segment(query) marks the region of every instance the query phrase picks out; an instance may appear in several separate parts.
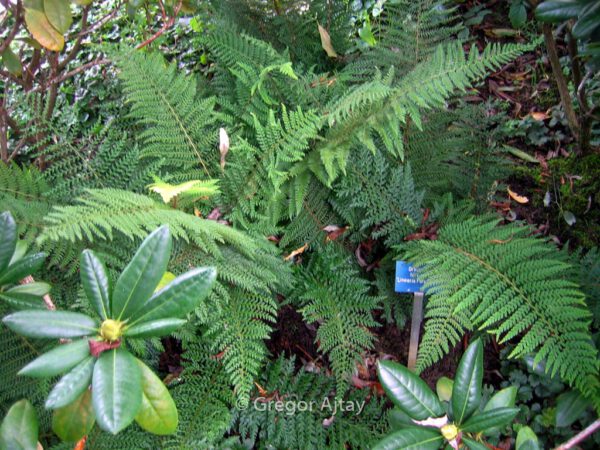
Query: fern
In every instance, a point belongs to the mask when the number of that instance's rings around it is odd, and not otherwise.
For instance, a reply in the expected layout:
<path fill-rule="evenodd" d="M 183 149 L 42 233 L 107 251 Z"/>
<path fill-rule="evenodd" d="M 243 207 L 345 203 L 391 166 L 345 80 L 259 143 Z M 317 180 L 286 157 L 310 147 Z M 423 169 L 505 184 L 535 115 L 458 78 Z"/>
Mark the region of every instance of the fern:
<path fill-rule="evenodd" d="M 194 341 L 184 341 L 183 370 L 179 377 L 180 381 L 171 391 L 180 415 L 180 421 L 177 433 L 173 436 L 161 437 L 160 448 L 166 450 L 182 450 L 196 448 L 211 448 L 229 428 L 231 419 L 231 414 L 230 410 L 234 403 L 234 398 L 229 387 L 227 374 L 221 364 L 210 356 L 208 343 L 194 336 Z"/>
<path fill-rule="evenodd" d="M 224 200 L 233 210 L 232 217 L 236 223 L 247 225 L 250 220 L 265 220 L 274 225 L 278 222 L 283 211 L 274 209 L 283 202 L 281 187 L 290 177 L 290 170 L 293 163 L 302 159 L 311 141 L 317 137 L 320 119 L 313 113 L 299 110 L 288 113 L 285 107 L 282 107 L 282 121 L 276 119 L 273 112 L 269 112 L 269 122 L 264 125 L 255 119 L 254 124 L 255 138 L 259 147 L 252 146 L 247 140 L 242 140 L 230 150 L 231 156 L 225 171 L 223 183 Z"/>
<path fill-rule="evenodd" d="M 218 153 L 215 145 L 218 132 L 217 119 L 214 109 L 215 102 L 214 98 L 197 99 L 196 94 L 197 87 L 195 79 L 177 73 L 175 65 L 165 65 L 164 59 L 158 54 L 144 54 L 137 52 L 128 52 L 115 57 L 123 84 L 123 89 L 131 106 L 130 117 L 145 128 L 139 136 L 142 145 L 141 158 L 165 159 L 164 166 L 176 169 L 181 174 L 179 178 L 198 178 L 193 174 L 198 171 L 210 178 L 217 174 L 216 162 Z"/>
<path fill-rule="evenodd" d="M 125 191 L 109 189 L 88 190 L 86 195 L 78 199 L 75 206 L 56 206 L 46 219 L 47 224 L 37 243 L 44 245 L 49 242 L 64 240 L 71 242 L 84 242 L 111 241 L 120 235 L 130 240 L 143 238 L 148 231 L 162 224 L 168 224 L 174 237 L 190 247 L 184 251 L 194 253 L 194 261 L 216 261 L 223 265 L 225 249 L 229 248 L 245 260 L 254 261 L 254 270 L 239 270 L 239 281 L 232 270 L 224 270 L 219 275 L 227 283 L 239 282 L 242 287 L 248 288 L 253 285 L 263 288 L 275 286 L 272 261 L 273 251 L 266 241 L 261 242 L 239 231 L 211 220 L 205 220 L 169 207 L 146 196 Z M 227 249 L 229 259 L 234 258 Z M 261 273 L 261 268 L 271 269 Z"/>
<path fill-rule="evenodd" d="M 553 248 L 542 240 L 529 237 L 530 228 L 513 224 L 497 228 L 497 219 L 483 217 L 447 224 L 440 230 L 437 241 L 418 241 L 408 245 L 404 256 L 419 266 L 426 284 L 431 290 L 431 300 L 427 315 L 425 334 L 416 366 L 420 371 L 439 359 L 443 352 L 456 343 L 465 330 L 476 327 L 487 330 L 501 342 L 519 339 L 509 357 L 520 357 L 536 351 L 536 361 L 545 360 L 547 369 L 553 375 L 558 374 L 566 381 L 594 399 L 597 408 L 600 404 L 597 352 L 591 344 L 589 329 L 589 313 L 585 307 L 584 297 L 575 284 L 560 277 L 570 267 L 560 260 Z"/>
<path fill-rule="evenodd" d="M 0 211 L 10 211 L 19 225 L 19 230 L 27 242 L 32 242 L 41 230 L 43 218 L 51 207 L 46 197 L 49 187 L 39 170 L 33 167 L 26 167 L 20 168 L 16 164 L 8 165 L 0 162 Z"/>
<path fill-rule="evenodd" d="M 373 347 L 374 337 L 368 328 L 378 325 L 372 316 L 372 311 L 378 308 L 380 299 L 370 295 L 370 284 L 362 278 L 345 253 L 336 248 L 334 244 L 324 246 L 318 253 L 313 254 L 309 264 L 301 273 L 296 289 L 298 298 L 303 306 L 301 312 L 308 323 L 320 323 L 317 333 L 317 339 L 320 351 L 328 355 L 337 381 L 337 396 L 340 397 L 347 388 L 347 382 L 354 371 L 356 362 L 361 358 L 363 352 Z"/>
<path fill-rule="evenodd" d="M 448 0 L 428 0 L 418 1 L 400 0 L 393 2 L 386 2 L 383 6 L 382 12 L 377 21 L 373 21 L 373 32 L 377 44 L 363 52 L 357 60 L 350 63 L 344 70 L 358 80 L 369 78 L 378 70 L 385 72 L 393 66 L 397 69 L 396 76 L 401 77 L 415 66 L 428 58 L 438 45 L 448 42 L 455 35 L 464 28 L 459 19 L 455 4 Z"/>
<path fill-rule="evenodd" d="M 338 411 L 336 415 L 326 406 L 334 403 L 335 399 L 331 398 L 331 391 L 334 386 L 334 380 L 322 374 L 313 374 L 302 369 L 295 371 L 295 361 L 280 357 L 267 367 L 257 382 L 261 389 L 253 391 L 254 401 L 250 408 L 234 412 L 233 427 L 243 439 L 262 448 L 284 448 L 293 449 L 326 448 L 338 449 L 351 448 L 368 448 L 385 429 L 385 416 L 381 402 L 369 397 L 365 391 L 352 391 L 344 401 L 365 402 L 365 407 L 359 416 L 351 412 Z M 296 406 L 301 400 L 308 407 L 303 411 L 296 410 L 293 414 L 286 410 L 278 411 L 270 404 L 277 401 L 284 403 L 289 402 Z M 331 421 L 330 426 L 324 423 L 325 419 Z"/>
<path fill-rule="evenodd" d="M 486 116 L 486 111 L 481 107 L 460 104 L 450 110 L 436 111 L 427 115 L 420 130 L 413 126 L 407 128 L 404 135 L 406 143 L 406 160 L 410 162 L 416 186 L 425 190 L 427 202 L 435 201 L 448 192 L 452 192 L 456 197 L 473 199 L 481 205 L 488 200 L 489 195 L 497 184 L 497 180 L 505 179 L 510 173 L 510 166 L 505 153 L 494 145 L 491 129 L 496 120 Z"/>
<path fill-rule="evenodd" d="M 455 91 L 463 91 L 475 81 L 494 69 L 516 57 L 530 47 L 522 45 L 510 44 L 503 46 L 491 44 L 480 54 L 474 45 L 467 56 L 459 42 L 439 46 L 429 59 L 419 64 L 397 83 L 392 83 L 393 75 L 392 68 L 383 79 L 378 76 L 372 81 L 349 90 L 347 94 L 330 105 L 328 117 L 330 129 L 327 135 L 326 143 L 316 150 L 322 162 L 329 180 L 335 179 L 341 172 L 345 172 L 346 162 L 351 148 L 358 143 L 374 151 L 377 147 L 375 138 L 379 139 L 385 149 L 394 155 L 404 158 L 404 142 L 401 131 L 403 124 L 410 119 L 420 130 L 422 126 L 422 109 L 441 108 Z M 352 98 L 359 92 L 360 109 Z"/>
<path fill-rule="evenodd" d="M 349 165 L 346 177 L 341 178 L 335 187 L 336 193 L 341 202 L 335 203 L 338 210 L 352 210 L 359 223 L 350 223 L 361 230 L 374 228 L 370 234 L 375 238 L 384 238 L 384 242 L 389 246 L 400 243 L 407 235 L 418 227 L 422 220 L 421 206 L 423 201 L 423 192 L 416 191 L 409 164 L 402 166 L 395 165 L 393 161 L 387 160 L 385 155 L 379 151 L 374 154 L 364 152 L 358 155 Z"/>
<path fill-rule="evenodd" d="M 332 66 L 331 60 L 321 48 L 317 23 L 326 27 L 337 52 L 343 54 L 352 47 L 351 34 L 352 6 L 350 2 L 339 2 L 328 0 L 314 0 L 307 2 L 300 0 L 289 0 L 272 4 L 254 0 L 228 0 L 215 3 L 215 8 L 220 16 L 225 18 L 228 24 L 235 24 L 234 29 L 241 30 L 257 38 L 270 43 L 277 50 L 288 50 L 294 64 L 301 64 L 307 67 L 314 66 L 325 68 Z"/>
<path fill-rule="evenodd" d="M 206 335 L 211 341 L 212 349 L 220 354 L 226 371 L 229 375 L 234 386 L 239 405 L 246 408 L 250 400 L 249 395 L 261 367 L 267 355 L 267 349 L 263 341 L 269 337 L 271 330 L 270 322 L 274 322 L 277 311 L 277 304 L 274 299 L 267 295 L 250 295 L 238 291 L 233 293 L 229 301 L 223 306 L 220 313 L 212 316 L 211 324 Z"/>
<path fill-rule="evenodd" d="M 324 237 L 323 228 L 329 225 L 338 223 L 338 218 L 328 200 L 332 193 L 322 185 L 309 174 L 306 174 L 308 179 L 306 189 L 301 187 L 301 191 L 294 194 L 290 202 L 290 206 L 295 209 L 289 213 L 291 217 L 295 216 L 293 219 L 286 227 L 280 242 L 280 246 L 284 248 L 289 246 L 296 248 L 306 244 L 311 245 L 316 242 L 319 237 Z M 300 200 L 301 204 L 295 205 L 296 199 Z M 294 181 L 301 180 L 297 176 Z M 296 209 L 298 212 L 296 216 Z"/>

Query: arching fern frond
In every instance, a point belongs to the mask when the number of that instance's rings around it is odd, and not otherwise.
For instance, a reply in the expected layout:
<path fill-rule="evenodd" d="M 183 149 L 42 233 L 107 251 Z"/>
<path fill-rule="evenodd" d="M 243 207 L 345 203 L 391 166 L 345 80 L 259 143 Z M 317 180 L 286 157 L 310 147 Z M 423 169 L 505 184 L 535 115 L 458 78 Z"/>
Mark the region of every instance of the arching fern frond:
<path fill-rule="evenodd" d="M 169 225 L 174 238 L 193 243 L 202 251 L 217 256 L 221 255 L 217 244 L 225 243 L 233 246 L 247 256 L 252 257 L 256 247 L 246 235 L 234 229 L 210 220 L 205 220 L 172 208 L 147 196 L 117 189 L 89 189 L 85 195 L 77 199 L 77 204 L 69 206 L 56 206 L 46 217 L 47 225 L 38 240 L 39 244 L 49 240 L 65 239 L 73 242 L 85 239 L 91 241 L 98 240 L 112 240 L 115 233 L 121 233 L 130 238 L 142 238 L 150 231 L 164 224 Z"/>
<path fill-rule="evenodd" d="M 217 172 L 216 166 L 217 156 L 216 142 L 218 133 L 217 116 L 214 110 L 215 98 L 197 98 L 197 83 L 193 77 L 178 73 L 176 64 L 166 65 L 162 56 L 157 53 L 126 52 L 115 56 L 127 101 L 131 106 L 130 116 L 145 128 L 139 137 L 143 145 L 141 158 L 165 159 L 165 165 L 181 171 L 196 172 L 196 176 L 190 175 L 191 179 L 197 178 L 197 171 L 208 177 L 215 176 Z"/>
<path fill-rule="evenodd" d="M 345 171 L 350 148 L 358 144 L 374 151 L 377 146 L 375 139 L 382 143 L 384 148 L 394 156 L 404 157 L 404 141 L 402 137 L 402 126 L 410 119 L 420 130 L 422 126 L 422 110 L 442 107 L 449 98 L 457 91 L 465 91 L 467 87 L 490 71 L 513 59 L 530 47 L 525 45 L 515 44 L 500 45 L 491 43 L 481 54 L 474 45 L 467 55 L 458 41 L 448 44 L 439 46 L 429 59 L 419 64 L 398 82 L 386 87 L 388 82 L 382 83 L 377 76 L 373 82 L 350 89 L 347 94 L 330 105 L 328 119 L 330 128 L 325 143 L 316 149 L 330 181 Z M 360 108 L 356 107 L 356 101 L 350 99 L 360 92 Z"/>
<path fill-rule="evenodd" d="M 563 380 L 576 387 L 594 400 L 596 407 L 600 407 L 600 382 L 598 378 L 599 365 L 596 350 L 591 343 L 589 327 L 590 314 L 585 305 L 584 296 L 575 283 L 565 280 L 563 275 L 569 268 L 553 247 L 541 239 L 528 237 L 531 228 L 514 224 L 497 227 L 498 220 L 488 216 L 450 223 L 440 229 L 437 240 L 413 242 L 407 245 L 403 259 L 408 259 L 421 268 L 422 277 L 432 292 L 428 315 L 434 320 L 426 323 L 425 334 L 417 368 L 421 370 L 439 359 L 443 350 L 457 342 L 463 329 L 471 326 L 488 331 L 501 342 L 516 340 L 516 345 L 510 356 L 518 358 L 535 351 L 537 361 L 545 360 L 547 369 L 552 375 L 559 374 Z M 451 318 L 444 320 L 444 314 Z"/>

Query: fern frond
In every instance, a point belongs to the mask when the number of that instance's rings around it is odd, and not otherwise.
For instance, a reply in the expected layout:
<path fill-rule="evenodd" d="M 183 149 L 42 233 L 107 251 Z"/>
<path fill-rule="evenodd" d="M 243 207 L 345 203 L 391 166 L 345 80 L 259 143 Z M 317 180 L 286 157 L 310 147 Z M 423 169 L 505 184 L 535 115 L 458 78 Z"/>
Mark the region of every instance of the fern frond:
<path fill-rule="evenodd" d="M 141 158 L 164 159 L 164 166 L 192 173 L 198 171 L 210 178 L 217 174 L 216 162 L 218 153 L 216 147 L 218 130 L 217 115 L 214 111 L 215 98 L 197 98 L 197 85 L 195 79 L 178 73 L 175 64 L 166 65 L 161 54 L 152 53 L 129 52 L 115 56 L 120 72 L 124 91 L 131 106 L 130 117 L 144 128 L 139 138 L 143 145 L 141 153 Z"/>
<path fill-rule="evenodd" d="M 368 230 L 373 238 L 383 238 L 388 247 L 400 243 L 407 235 L 415 230 L 421 223 L 423 215 L 421 209 L 423 201 L 424 193 L 416 190 L 412 176 L 410 163 L 404 166 L 398 165 L 395 161 L 387 159 L 385 154 L 378 150 L 375 154 L 363 151 L 357 154 L 349 164 L 346 177 L 342 177 L 334 188 L 339 201 L 335 203 L 336 210 L 353 211 L 353 218 L 346 216 L 351 220 L 355 218 L 359 223 L 350 223 L 356 228 L 362 231 Z"/>
<path fill-rule="evenodd" d="M 46 197 L 50 189 L 43 176 L 36 167 L 25 167 L 21 168 L 15 164 L 7 165 L 0 162 L 0 211 L 10 211 L 18 224 L 24 239 L 30 244 L 39 234 L 42 228 L 43 218 L 50 208 L 50 203 Z"/>
<path fill-rule="evenodd" d="M 254 407 L 234 411 L 232 427 L 249 445 L 291 449 L 328 448 L 334 449 L 353 448 L 369 448 L 385 429 L 385 416 L 382 402 L 368 395 L 365 390 L 350 392 L 344 401 L 364 403 L 364 408 L 359 416 L 355 412 L 338 410 L 334 416 L 333 406 L 336 400 L 330 395 L 334 385 L 333 377 L 295 369 L 295 360 L 279 357 L 266 368 L 257 381 L 264 391 L 253 390 Z M 290 407 L 305 405 L 293 411 L 286 410 L 289 401 Z M 280 401 L 284 408 L 275 409 L 274 405 L 275 401 Z M 324 426 L 324 420 L 335 417 L 329 426 Z"/>
<path fill-rule="evenodd" d="M 250 295 L 238 290 L 232 294 L 228 302 L 222 306 L 220 313 L 212 316 L 206 336 L 211 342 L 212 350 L 221 355 L 224 367 L 235 389 L 239 405 L 248 406 L 250 399 L 250 392 L 267 355 L 267 350 L 264 341 L 269 338 L 272 328 L 271 323 L 275 321 L 277 313 L 277 304 L 271 295 Z"/>
<path fill-rule="evenodd" d="M 319 252 L 312 255 L 309 265 L 303 270 L 297 288 L 298 296 L 303 305 L 301 312 L 308 323 L 320 323 L 317 333 L 317 339 L 320 351 L 328 355 L 337 381 L 337 395 L 340 399 L 347 386 L 348 380 L 363 352 L 372 348 L 374 337 L 368 328 L 378 325 L 372 316 L 372 311 L 378 308 L 380 299 L 370 295 L 370 283 L 361 277 L 346 254 L 331 244 L 326 246 Z"/>
<path fill-rule="evenodd" d="M 378 44 L 362 52 L 358 58 L 350 63 L 344 70 L 357 80 L 369 79 L 377 70 L 386 72 L 392 67 L 396 68 L 398 78 L 402 77 L 416 65 L 428 58 L 438 45 L 448 42 L 455 35 L 464 28 L 460 20 L 455 3 L 450 0 L 422 0 L 418 1 L 404 0 L 400 0 L 393 2 L 386 2 L 377 21 L 373 21 L 373 34 Z"/>
<path fill-rule="evenodd" d="M 562 261 L 553 247 L 540 239 L 528 237 L 531 228 L 517 225 L 497 226 L 497 220 L 484 217 L 446 224 L 440 231 L 436 241 L 418 241 L 408 245 L 405 257 L 419 266 L 427 287 L 432 288 L 431 303 L 434 309 L 427 313 L 435 320 L 426 324 L 423 353 L 419 358 L 418 366 L 419 371 L 439 359 L 441 352 L 430 346 L 437 343 L 444 351 L 448 344 L 456 344 L 462 330 L 471 324 L 492 334 L 501 342 L 518 340 L 510 357 L 521 357 L 531 352 L 536 352 L 536 361 L 545 360 L 548 373 L 557 375 L 589 396 L 600 406 L 597 350 L 592 346 L 589 328 L 590 315 L 585 306 L 584 296 L 575 284 L 561 277 L 570 266 Z M 452 319 L 444 320 L 443 314 L 451 315 Z"/>
<path fill-rule="evenodd" d="M 459 41 L 448 44 L 439 46 L 429 59 L 417 65 L 398 82 L 385 90 L 377 79 L 365 86 L 360 85 L 352 89 L 344 96 L 333 103 L 328 109 L 335 113 L 329 115 L 330 130 L 327 135 L 326 143 L 316 150 L 327 172 L 330 181 L 335 179 L 341 172 L 345 172 L 346 164 L 350 149 L 358 143 L 372 151 L 376 149 L 375 139 L 379 140 L 385 149 L 394 155 L 404 158 L 404 140 L 401 131 L 404 123 L 409 119 L 422 130 L 422 110 L 442 107 L 455 91 L 463 91 L 475 81 L 481 78 L 488 72 L 513 59 L 530 47 L 517 44 L 498 45 L 492 43 L 480 54 L 476 46 L 472 46 L 470 52 L 466 55 Z M 348 99 L 360 90 L 361 105 L 360 109 L 354 108 L 354 102 Z"/>

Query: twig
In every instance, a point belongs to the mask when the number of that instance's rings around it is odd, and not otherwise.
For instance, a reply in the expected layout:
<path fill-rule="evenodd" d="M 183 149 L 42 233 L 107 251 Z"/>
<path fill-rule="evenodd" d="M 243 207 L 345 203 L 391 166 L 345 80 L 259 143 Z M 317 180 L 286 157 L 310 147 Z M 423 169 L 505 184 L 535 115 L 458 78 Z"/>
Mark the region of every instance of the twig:
<path fill-rule="evenodd" d="M 13 13 L 15 14 L 15 22 L 10 32 L 4 41 L 0 45 L 0 53 L 3 53 L 5 49 L 9 46 L 16 35 L 18 31 L 21 24 L 22 20 L 21 12 L 22 6 L 21 0 L 17 0 L 16 9 Z"/>
<path fill-rule="evenodd" d="M 101 19 L 93 24 L 91 27 L 86 30 L 81 30 L 78 35 L 78 37 L 83 37 L 91 33 L 101 27 L 113 18 L 121 7 L 123 3 L 121 0 L 117 5 L 114 10 L 107 14 Z"/>
<path fill-rule="evenodd" d="M 596 431 L 600 430 L 600 419 L 599 418 L 579 433 L 569 440 L 561 445 L 555 448 L 555 450 L 567 450 L 575 447 L 579 443 L 593 435 Z"/>
<path fill-rule="evenodd" d="M 163 16 L 163 24 L 161 28 L 153 35 L 149 38 L 136 46 L 138 50 L 150 44 L 164 33 L 175 24 L 176 17 L 178 15 L 182 5 L 182 0 L 179 0 L 177 5 L 173 12 L 173 16 L 167 19 L 164 9 L 162 10 Z M 162 6 L 162 2 L 160 2 L 161 8 Z"/>
<path fill-rule="evenodd" d="M 77 38 L 71 50 L 67 55 L 58 65 L 58 70 L 61 71 L 66 67 L 68 63 L 74 59 L 80 51 L 84 35 L 84 34 L 77 34 Z M 88 17 L 90 7 L 89 5 L 84 7 L 82 15 L 81 24 L 81 31 L 86 30 Z"/>
<path fill-rule="evenodd" d="M 111 62 L 109 59 L 102 58 L 98 58 L 90 62 L 80 66 L 64 74 L 54 78 L 50 80 L 46 83 L 46 87 L 59 83 L 80 73 L 94 66 L 107 64 Z M 43 87 L 39 86 L 30 92 L 39 92 Z"/>

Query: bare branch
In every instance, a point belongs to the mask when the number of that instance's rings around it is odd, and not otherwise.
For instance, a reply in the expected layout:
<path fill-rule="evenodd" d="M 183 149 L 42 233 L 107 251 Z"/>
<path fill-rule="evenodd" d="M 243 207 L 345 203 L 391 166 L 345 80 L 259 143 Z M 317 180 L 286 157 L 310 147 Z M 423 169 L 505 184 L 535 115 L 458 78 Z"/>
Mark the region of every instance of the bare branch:
<path fill-rule="evenodd" d="M 596 431 L 600 430 L 600 419 L 599 418 L 579 433 L 568 441 L 561 445 L 554 450 L 566 450 L 574 448 L 578 444 L 593 435 Z"/>

